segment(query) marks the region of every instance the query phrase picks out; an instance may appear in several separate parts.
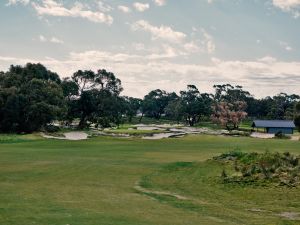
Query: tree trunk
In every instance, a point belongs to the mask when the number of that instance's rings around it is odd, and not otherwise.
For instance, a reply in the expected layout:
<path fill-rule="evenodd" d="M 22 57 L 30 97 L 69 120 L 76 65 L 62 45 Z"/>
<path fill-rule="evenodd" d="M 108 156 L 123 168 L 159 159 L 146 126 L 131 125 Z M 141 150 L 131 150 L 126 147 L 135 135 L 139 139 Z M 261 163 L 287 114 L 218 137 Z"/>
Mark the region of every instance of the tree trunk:
<path fill-rule="evenodd" d="M 188 122 L 191 127 L 193 127 L 195 123 L 195 118 L 193 117 L 188 116 Z"/>
<path fill-rule="evenodd" d="M 197 123 L 199 123 L 201 118 L 201 115 L 199 115 L 197 119 Z"/>
<path fill-rule="evenodd" d="M 139 122 L 140 124 L 144 116 L 144 114 L 143 112 L 139 120 Z"/>
<path fill-rule="evenodd" d="M 84 115 L 82 115 L 78 126 L 78 129 L 82 129 L 86 128 L 86 116 Z"/>

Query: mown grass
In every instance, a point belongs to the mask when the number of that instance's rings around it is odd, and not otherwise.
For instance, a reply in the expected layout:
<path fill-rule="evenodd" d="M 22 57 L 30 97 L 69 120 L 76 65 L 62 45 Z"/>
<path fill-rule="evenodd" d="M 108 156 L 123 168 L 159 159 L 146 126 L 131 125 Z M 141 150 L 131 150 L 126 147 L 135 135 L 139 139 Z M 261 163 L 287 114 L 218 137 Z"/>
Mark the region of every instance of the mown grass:
<path fill-rule="evenodd" d="M 19 136 L 12 136 L 14 141 L 0 142 L 0 224 L 7 225 L 29 225 L 33 224 L 46 225 L 68 224 L 73 225 L 93 225 L 97 224 L 114 225 L 133 225 L 232 224 L 299 224 L 299 221 L 292 221 L 281 218 L 272 214 L 256 213 L 246 210 L 252 208 L 269 209 L 276 213 L 288 211 L 299 212 L 300 193 L 298 189 L 248 189 L 244 187 L 231 187 L 219 185 L 213 180 L 209 180 L 212 175 L 221 173 L 219 166 L 213 163 L 206 165 L 204 161 L 222 153 L 238 149 L 245 152 L 263 152 L 267 150 L 283 152 L 288 151 L 295 154 L 300 154 L 300 143 L 287 140 L 262 140 L 250 138 L 238 138 L 201 135 L 195 136 L 191 135 L 181 139 L 148 140 L 99 137 L 84 141 L 46 140 L 36 136 L 28 141 L 20 141 Z M 181 201 L 171 196 L 152 196 L 137 192 L 134 187 L 142 178 L 148 176 L 149 181 L 148 188 L 176 192 L 185 196 L 189 196 L 196 200 Z M 179 168 L 174 174 L 173 162 Z M 195 164 L 199 169 L 194 169 Z"/>
<path fill-rule="evenodd" d="M 22 135 L 12 134 L 1 134 L 0 137 L 0 144 L 7 143 L 16 143 L 21 142 L 32 141 L 42 139 L 39 135 L 35 134 L 26 134 Z"/>

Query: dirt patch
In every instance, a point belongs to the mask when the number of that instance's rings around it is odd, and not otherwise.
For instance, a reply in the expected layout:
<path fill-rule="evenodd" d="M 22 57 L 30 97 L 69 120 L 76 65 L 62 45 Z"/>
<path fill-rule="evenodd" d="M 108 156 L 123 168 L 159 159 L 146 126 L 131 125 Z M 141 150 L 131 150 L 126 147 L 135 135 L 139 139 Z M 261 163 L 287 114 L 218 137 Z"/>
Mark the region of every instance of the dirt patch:
<path fill-rule="evenodd" d="M 255 208 L 250 209 L 246 210 L 254 213 L 267 213 L 269 215 L 273 215 L 279 217 L 280 217 L 287 220 L 296 221 L 300 220 L 300 213 L 296 212 L 284 212 L 277 214 L 274 213 L 274 212 L 266 210 Z"/>
<path fill-rule="evenodd" d="M 283 212 L 279 214 L 276 215 L 278 216 L 286 219 L 295 221 L 296 220 L 300 220 L 300 213 L 296 212 Z"/>
<path fill-rule="evenodd" d="M 258 213 L 269 213 L 270 211 L 265 210 L 257 208 L 254 208 L 246 210 L 248 211 Z"/>
<path fill-rule="evenodd" d="M 179 200 L 188 200 L 188 198 L 184 196 L 179 195 L 175 193 L 168 192 L 162 191 L 154 191 L 146 189 L 142 187 L 138 184 L 136 185 L 135 185 L 134 189 L 138 191 L 146 194 L 150 194 L 161 195 L 174 197 L 178 199 Z"/>
<path fill-rule="evenodd" d="M 292 136 L 291 139 L 293 141 L 299 141 L 300 140 L 300 136 Z"/>

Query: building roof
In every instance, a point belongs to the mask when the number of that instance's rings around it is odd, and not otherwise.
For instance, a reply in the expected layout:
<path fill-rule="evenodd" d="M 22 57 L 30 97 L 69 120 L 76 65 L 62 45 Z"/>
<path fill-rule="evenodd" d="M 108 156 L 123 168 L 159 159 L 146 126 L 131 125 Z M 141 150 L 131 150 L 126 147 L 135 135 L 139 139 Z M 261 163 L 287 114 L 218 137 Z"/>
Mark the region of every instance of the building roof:
<path fill-rule="evenodd" d="M 254 120 L 252 126 L 252 127 L 263 128 L 295 128 L 295 125 L 293 121 L 285 120 Z"/>

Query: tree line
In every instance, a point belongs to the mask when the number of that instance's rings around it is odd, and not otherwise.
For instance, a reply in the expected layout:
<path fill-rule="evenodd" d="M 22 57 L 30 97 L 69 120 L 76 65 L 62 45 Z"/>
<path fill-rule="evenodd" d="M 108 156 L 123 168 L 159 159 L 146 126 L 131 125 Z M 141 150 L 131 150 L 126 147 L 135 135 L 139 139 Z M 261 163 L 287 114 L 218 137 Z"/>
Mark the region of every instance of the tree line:
<path fill-rule="evenodd" d="M 0 132 L 31 132 L 43 129 L 56 119 L 67 126 L 72 124 L 74 120 L 78 121 L 78 129 L 89 128 L 92 124 L 97 127 L 103 127 L 117 126 L 126 121 L 130 122 L 139 114 L 140 123 L 145 116 L 159 120 L 163 118 L 180 122 L 193 126 L 202 121 L 212 121 L 230 129 L 237 129 L 241 121 L 246 118 L 275 119 L 292 119 L 300 127 L 300 98 L 297 94 L 290 95 L 283 93 L 270 97 L 257 99 L 250 93 L 244 90 L 242 86 L 235 86 L 228 84 L 214 86 L 215 93 L 203 93 L 194 85 L 189 85 L 185 88 L 179 94 L 158 89 L 151 91 L 141 99 L 121 95 L 123 88 L 120 80 L 111 72 L 101 69 L 97 71 L 85 70 L 79 70 L 69 77 L 63 79 L 56 73 L 49 70 L 41 64 L 28 63 L 24 66 L 11 66 L 7 72 L 0 72 Z"/>

